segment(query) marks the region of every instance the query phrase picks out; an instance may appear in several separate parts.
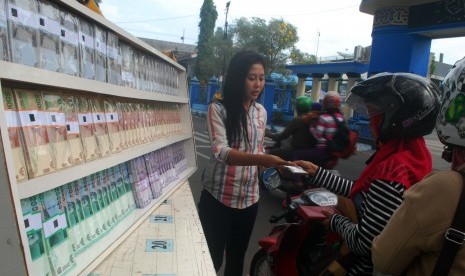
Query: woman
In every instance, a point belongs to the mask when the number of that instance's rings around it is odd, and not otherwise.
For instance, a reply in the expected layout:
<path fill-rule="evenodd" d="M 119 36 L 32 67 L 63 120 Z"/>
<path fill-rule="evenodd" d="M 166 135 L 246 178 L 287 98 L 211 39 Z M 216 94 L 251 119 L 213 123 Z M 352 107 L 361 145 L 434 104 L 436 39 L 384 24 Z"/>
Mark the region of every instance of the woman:
<path fill-rule="evenodd" d="M 264 87 L 265 81 L 265 70 L 263 57 L 255 52 L 244 51 L 234 55 L 230 62 L 223 89 L 223 100 L 211 102 L 208 109 L 207 123 L 212 151 L 212 155 L 203 176 L 203 189 L 198 206 L 199 214 L 215 269 L 219 270 L 222 264 L 225 249 L 226 257 L 225 275 L 242 275 L 244 259 L 247 248 L 254 225 L 258 209 L 259 192 L 258 179 L 258 166 L 271 167 L 278 167 L 292 164 L 276 156 L 265 154 L 263 146 L 267 115 L 263 106 L 256 102 Z"/>
<path fill-rule="evenodd" d="M 404 192 L 412 185 L 420 180 L 432 170 L 432 158 L 422 136 L 431 133 L 435 125 L 435 119 L 439 111 L 438 88 L 427 79 L 413 74 L 405 73 L 382 73 L 363 81 L 352 88 L 347 103 L 357 112 L 370 116 L 370 123 L 375 139 L 377 139 L 378 149 L 368 161 L 358 180 L 354 182 L 336 176 L 312 163 L 298 160 L 296 164 L 302 167 L 312 176 L 312 185 L 324 187 L 342 196 L 351 198 L 356 208 L 358 217 L 358 225 L 342 215 L 327 215 L 329 219 L 327 222 L 330 230 L 337 232 L 346 242 L 350 250 L 356 257 L 356 261 L 350 265 L 348 271 L 349 275 L 372 275 L 371 248 L 373 238 L 381 232 L 392 214 L 402 202 Z"/>
<path fill-rule="evenodd" d="M 372 248 L 374 268 L 377 272 L 392 275 L 463 275 L 465 270 L 465 247 L 452 243 L 452 247 L 458 247 L 456 254 L 445 254 L 442 250 L 446 244 L 451 243 L 445 239 L 446 233 L 453 237 L 454 231 L 451 231 L 453 218 L 458 210 L 458 204 L 464 188 L 464 180 L 459 172 L 465 173 L 465 141 L 459 122 L 465 120 L 465 102 L 463 101 L 465 89 L 463 82 L 465 74 L 465 58 L 456 62 L 444 79 L 441 89 L 443 96 L 441 110 L 436 123 L 436 128 L 439 139 L 446 145 L 443 157 L 446 161 L 451 162 L 451 171 L 437 171 L 429 175 L 406 193 L 404 201 L 392 216 L 381 234 L 374 239 Z M 458 234 L 459 239 L 464 237 Z"/>

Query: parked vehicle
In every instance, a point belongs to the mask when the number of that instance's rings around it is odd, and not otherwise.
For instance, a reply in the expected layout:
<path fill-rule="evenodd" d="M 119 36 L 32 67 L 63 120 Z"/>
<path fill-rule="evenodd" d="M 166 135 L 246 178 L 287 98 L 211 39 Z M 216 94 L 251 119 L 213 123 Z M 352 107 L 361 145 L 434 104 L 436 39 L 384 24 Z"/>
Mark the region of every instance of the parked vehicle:
<path fill-rule="evenodd" d="M 254 256 L 251 264 L 250 271 L 250 276 L 267 275 L 284 275 L 288 276 L 307 275 L 319 275 L 334 260 L 339 257 L 342 240 L 335 232 L 327 232 L 322 223 L 326 218 L 322 210 L 332 213 L 337 212 L 336 207 L 338 199 L 336 195 L 322 188 L 312 188 L 304 191 L 298 196 L 289 195 L 283 203 L 283 210 L 280 214 L 274 215 L 270 218 L 270 223 L 276 223 L 285 218 L 285 223 L 274 225 L 268 236 L 259 240 L 260 248 Z M 272 168 L 263 171 L 263 183 L 269 189 L 278 188 L 282 183 L 278 171 Z"/>

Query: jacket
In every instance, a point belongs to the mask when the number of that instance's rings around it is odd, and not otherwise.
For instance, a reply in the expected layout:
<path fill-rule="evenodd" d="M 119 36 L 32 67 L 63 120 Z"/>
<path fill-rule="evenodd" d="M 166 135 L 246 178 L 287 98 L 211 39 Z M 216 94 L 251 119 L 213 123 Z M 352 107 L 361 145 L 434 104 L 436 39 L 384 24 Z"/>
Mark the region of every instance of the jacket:
<path fill-rule="evenodd" d="M 380 235 L 375 238 L 372 245 L 372 258 L 375 271 L 386 274 L 397 275 L 405 271 L 408 275 L 431 275 L 444 242 L 444 234 L 451 224 L 460 198 L 463 182 L 461 175 L 454 171 L 444 171 L 431 173 L 404 193 L 405 198 L 403 202 L 393 215 Z M 461 246 L 457 254 L 449 275 L 465 275 L 465 246 Z"/>

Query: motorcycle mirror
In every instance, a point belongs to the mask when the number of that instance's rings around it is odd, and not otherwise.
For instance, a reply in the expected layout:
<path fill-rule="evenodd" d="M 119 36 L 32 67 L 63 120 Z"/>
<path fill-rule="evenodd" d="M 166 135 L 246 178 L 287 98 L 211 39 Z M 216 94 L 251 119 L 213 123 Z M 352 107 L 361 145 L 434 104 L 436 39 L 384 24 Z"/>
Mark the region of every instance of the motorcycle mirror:
<path fill-rule="evenodd" d="M 262 180 L 264 185 L 266 189 L 271 190 L 278 188 L 281 184 L 281 181 L 279 173 L 275 168 L 270 168 L 272 167 L 265 169 L 266 170 L 262 172 Z"/>

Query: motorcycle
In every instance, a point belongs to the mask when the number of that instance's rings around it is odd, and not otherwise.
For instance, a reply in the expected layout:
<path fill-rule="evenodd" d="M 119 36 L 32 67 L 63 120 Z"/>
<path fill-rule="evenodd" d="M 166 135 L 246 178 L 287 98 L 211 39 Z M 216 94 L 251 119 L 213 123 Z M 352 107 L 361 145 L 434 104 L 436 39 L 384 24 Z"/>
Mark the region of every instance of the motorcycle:
<path fill-rule="evenodd" d="M 309 188 L 297 196 L 289 195 L 283 203 L 283 210 L 280 214 L 274 215 L 269 219 L 270 223 L 276 223 L 285 218 L 285 223 L 275 225 L 268 236 L 259 240 L 260 249 L 256 253 L 253 258 L 250 269 L 250 276 L 267 275 L 284 275 L 288 276 L 307 275 L 320 275 L 332 261 L 340 257 L 341 252 L 342 240 L 336 233 L 326 231 L 322 223 L 327 217 L 321 212 L 324 210 L 330 213 L 337 213 L 338 196 L 322 188 Z M 269 167 L 262 175 L 263 184 L 270 190 L 278 188 L 281 184 L 281 179 L 277 170 Z"/>

